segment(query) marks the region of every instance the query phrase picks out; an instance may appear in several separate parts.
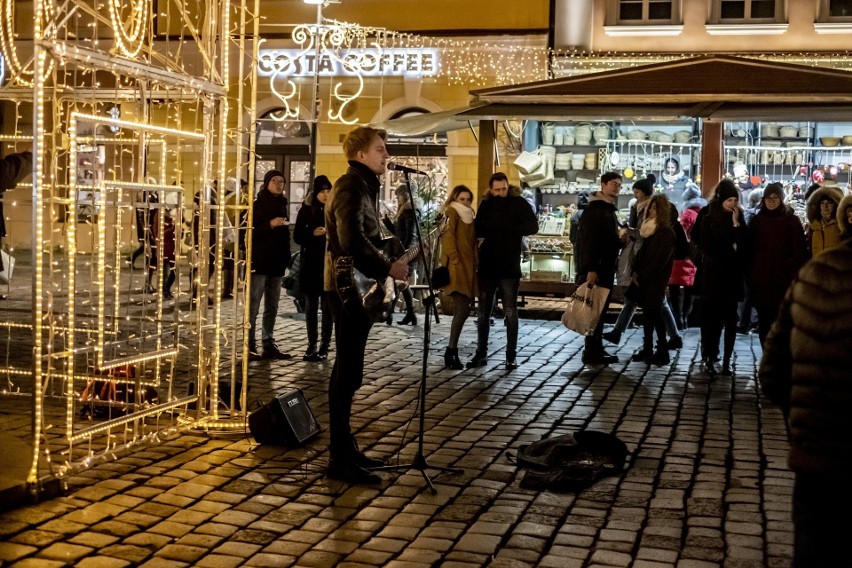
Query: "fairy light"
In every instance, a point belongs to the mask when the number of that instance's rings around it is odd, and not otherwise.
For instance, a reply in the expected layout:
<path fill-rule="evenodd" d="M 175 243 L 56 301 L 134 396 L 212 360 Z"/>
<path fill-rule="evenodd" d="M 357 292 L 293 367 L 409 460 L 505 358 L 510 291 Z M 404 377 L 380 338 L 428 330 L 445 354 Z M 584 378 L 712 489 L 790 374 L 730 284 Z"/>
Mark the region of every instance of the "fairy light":
<path fill-rule="evenodd" d="M 125 28 L 125 24 L 120 17 L 122 6 L 128 0 L 108 0 L 108 6 L 110 19 L 115 35 L 116 46 L 125 57 L 132 58 L 136 57 L 143 45 L 145 36 L 145 30 L 149 16 L 150 0 L 134 0 L 131 7 L 129 31 Z"/>

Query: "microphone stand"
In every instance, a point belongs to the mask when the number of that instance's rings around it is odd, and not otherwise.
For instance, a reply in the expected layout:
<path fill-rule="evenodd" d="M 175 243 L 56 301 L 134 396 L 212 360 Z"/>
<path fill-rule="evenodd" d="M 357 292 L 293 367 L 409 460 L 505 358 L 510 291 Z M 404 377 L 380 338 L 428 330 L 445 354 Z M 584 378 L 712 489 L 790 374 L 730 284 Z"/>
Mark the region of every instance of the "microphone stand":
<path fill-rule="evenodd" d="M 412 463 L 407 465 L 389 466 L 382 466 L 375 468 L 370 468 L 371 471 L 390 471 L 415 469 L 419 471 L 428 485 L 432 494 L 438 493 L 426 471 L 431 469 L 439 472 L 463 473 L 463 469 L 429 465 L 424 454 L 425 409 L 426 399 L 428 357 L 430 349 L 431 325 L 431 316 L 434 312 L 436 323 L 440 323 L 427 262 L 419 223 L 416 218 L 415 211 L 415 222 L 416 234 L 421 247 L 421 253 L 424 259 L 425 272 L 428 294 L 422 301 L 425 311 L 423 338 L 421 377 L 419 388 L 419 408 L 418 449 Z M 415 202 L 408 171 L 403 170 L 404 177 L 410 202 L 413 210 Z"/>

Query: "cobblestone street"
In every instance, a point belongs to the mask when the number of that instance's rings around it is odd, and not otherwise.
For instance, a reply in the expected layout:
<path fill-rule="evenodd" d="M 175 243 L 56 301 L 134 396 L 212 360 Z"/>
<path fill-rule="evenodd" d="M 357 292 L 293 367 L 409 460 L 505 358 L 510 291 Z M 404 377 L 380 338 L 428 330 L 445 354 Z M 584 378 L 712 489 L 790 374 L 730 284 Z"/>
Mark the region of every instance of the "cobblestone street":
<path fill-rule="evenodd" d="M 432 496 L 419 471 L 385 473 L 379 487 L 355 487 L 326 479 L 327 431 L 300 449 L 257 445 L 249 434 L 228 437 L 189 432 L 149 445 L 71 477 L 67 495 L 0 514 L 0 561 L 7 566 L 171 566 L 353 566 L 498 566 L 678 568 L 791 566 L 792 549 L 791 501 L 793 476 L 786 466 L 787 432 L 780 409 L 760 399 L 754 376 L 759 350 L 756 337 L 738 336 L 734 376 L 713 380 L 698 371 L 697 328 L 687 331 L 684 347 L 666 368 L 626 362 L 641 342 L 641 330 L 631 328 L 616 351 L 622 362 L 610 368 L 584 367 L 579 359 L 583 340 L 552 320 L 522 319 L 517 370 L 506 372 L 502 367 L 505 333 L 500 321 L 493 327 L 489 365 L 470 371 L 441 370 L 450 318 L 433 327 L 426 406 L 425 454 L 431 465 L 462 467 L 464 474 L 432 474 L 438 493 Z M 418 327 L 375 325 L 368 348 L 365 386 L 356 395 L 353 422 L 362 450 L 391 464 L 411 464 L 417 448 L 417 390 L 421 375 L 422 315 Z M 524 443 L 584 429 L 611 431 L 627 444 L 630 453 L 625 471 L 578 493 L 537 492 L 519 487 L 523 472 L 508 457 Z M 292 310 L 279 318 L 280 345 L 296 356 L 292 361 L 253 362 L 248 399 L 254 407 L 293 387 L 301 388 L 322 425 L 328 425 L 326 383 L 332 363 L 303 363 L 304 323 Z M 462 335 L 462 360 L 472 357 L 476 335 L 472 319 Z"/>

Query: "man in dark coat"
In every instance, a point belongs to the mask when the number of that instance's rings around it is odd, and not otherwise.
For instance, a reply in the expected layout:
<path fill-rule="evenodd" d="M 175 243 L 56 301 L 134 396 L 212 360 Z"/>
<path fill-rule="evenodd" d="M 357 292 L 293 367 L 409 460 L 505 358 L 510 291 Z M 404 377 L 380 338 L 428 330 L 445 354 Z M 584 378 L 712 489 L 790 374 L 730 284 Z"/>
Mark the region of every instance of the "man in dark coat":
<path fill-rule="evenodd" d="M 616 215 L 617 209 L 615 204 L 621 189 L 622 181 L 621 175 L 615 172 L 608 172 L 601 176 L 601 190 L 592 195 L 580 221 L 575 251 L 576 271 L 576 284 L 588 283 L 589 288 L 599 285 L 612 290 L 614 282 L 618 254 L 622 244 Z M 610 364 L 618 361 L 617 357 L 604 352 L 602 340 L 604 318 L 611 298 L 611 292 L 607 298 L 597 326 L 591 336 L 587 336 L 582 358 L 585 364 Z"/>
<path fill-rule="evenodd" d="M 335 269 L 339 260 L 344 257 L 351 258 L 353 266 L 368 278 L 382 280 L 389 276 L 396 280 L 404 280 L 408 273 L 407 263 L 388 259 L 379 248 L 381 244 L 380 223 L 377 207 L 380 185 L 379 176 L 385 173 L 388 156 L 385 144 L 387 131 L 366 127 L 357 127 L 346 136 L 343 146 L 349 165 L 348 170 L 335 184 L 325 210 L 327 241 L 325 272 L 325 289 L 329 294 L 335 325 L 336 357 L 329 382 L 330 461 L 327 474 L 330 478 L 358 484 L 381 482 L 381 478 L 367 469 L 381 466 L 383 462 L 361 454 L 351 430 L 350 421 L 353 397 L 362 384 L 366 344 L 372 324 L 365 312 L 353 306 L 345 308 L 336 283 Z"/>
<path fill-rule="evenodd" d="M 519 195 L 509 195 L 509 183 L 505 173 L 497 172 L 490 177 L 488 194 L 479 207 L 475 221 L 476 236 L 483 239 L 479 249 L 478 278 L 479 296 L 478 337 L 476 354 L 468 364 L 468 368 L 484 366 L 487 362 L 487 350 L 490 327 L 490 317 L 498 290 L 502 299 L 507 325 L 506 369 L 513 369 L 517 367 L 516 359 L 518 328 L 517 299 L 521 274 L 520 264 L 524 237 L 538 232 L 538 223 L 534 212 L 527 201 Z"/>
<path fill-rule="evenodd" d="M 852 367 L 852 241 L 846 241 L 806 263 L 786 293 L 777 318 L 767 337 L 759 375 L 764 394 L 783 409 L 788 419 L 790 440 L 789 466 L 796 475 L 793 495 L 794 549 L 794 564 L 797 568 L 843 566 L 849 565 L 847 539 L 852 529 L 852 518 L 848 514 L 852 501 L 852 487 L 849 483 L 849 473 L 852 468 L 852 385 L 849 378 Z"/>
<path fill-rule="evenodd" d="M 253 222 L 254 226 L 252 235 L 249 344 L 250 357 L 255 360 L 259 357 L 277 359 L 290 359 L 291 355 L 280 351 L 275 342 L 273 335 L 283 277 L 290 262 L 290 239 L 288 213 L 288 201 L 284 194 L 286 181 L 281 171 L 271 169 L 264 177 L 263 183 L 253 205 Z M 256 344 L 256 322 L 262 298 L 264 302 L 264 313 L 262 323 L 262 354 L 258 355 Z"/>
<path fill-rule="evenodd" d="M 2 239 L 6 237 L 6 232 L 5 217 L 3 209 L 3 195 L 6 190 L 13 189 L 23 178 L 32 173 L 32 152 L 29 150 L 23 152 L 12 154 L 0 160 L 0 246 L 2 246 Z M 2 261 L 2 256 L 0 256 L 0 270 L 4 269 Z M 5 295 L 0 294 L 0 300 L 5 299 Z"/>

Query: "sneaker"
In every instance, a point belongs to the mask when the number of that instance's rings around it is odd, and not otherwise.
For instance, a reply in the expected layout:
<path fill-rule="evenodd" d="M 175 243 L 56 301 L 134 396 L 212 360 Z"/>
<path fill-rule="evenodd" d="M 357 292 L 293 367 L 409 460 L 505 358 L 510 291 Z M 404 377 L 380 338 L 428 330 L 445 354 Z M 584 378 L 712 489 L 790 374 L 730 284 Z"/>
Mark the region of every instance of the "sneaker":
<path fill-rule="evenodd" d="M 277 347 L 273 346 L 269 346 L 264 348 L 262 352 L 262 358 L 266 359 L 287 360 L 291 359 L 293 357 L 290 354 L 281 352 Z"/>
<path fill-rule="evenodd" d="M 305 353 L 302 358 L 303 361 L 310 362 L 318 362 L 323 360 L 314 348 L 309 348 Z"/>
<path fill-rule="evenodd" d="M 668 339 L 667 346 L 669 350 L 677 350 L 683 348 L 683 338 L 679 335 L 675 335 Z"/>
<path fill-rule="evenodd" d="M 592 351 L 594 352 L 584 351 L 582 357 L 582 361 L 584 364 L 595 365 L 606 365 L 613 364 L 618 362 L 618 357 L 607 353 L 604 351 Z"/>
<path fill-rule="evenodd" d="M 608 332 L 602 333 L 602 338 L 607 341 L 616 345 L 620 343 L 622 332 L 614 328 Z"/>

